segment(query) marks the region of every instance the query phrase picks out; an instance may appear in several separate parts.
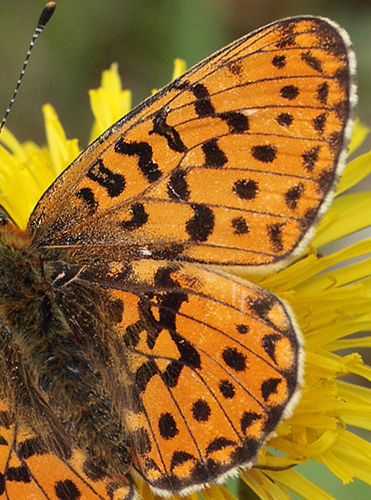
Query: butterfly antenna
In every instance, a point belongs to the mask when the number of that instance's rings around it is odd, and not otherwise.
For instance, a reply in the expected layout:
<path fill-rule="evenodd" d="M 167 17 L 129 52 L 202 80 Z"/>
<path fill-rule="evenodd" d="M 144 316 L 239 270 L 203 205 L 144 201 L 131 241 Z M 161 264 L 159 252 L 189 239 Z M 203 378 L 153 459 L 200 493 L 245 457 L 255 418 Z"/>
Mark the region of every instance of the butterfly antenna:
<path fill-rule="evenodd" d="M 36 40 L 41 33 L 48 22 L 51 18 L 55 10 L 56 6 L 55 2 L 51 1 L 46 4 L 42 11 L 36 28 L 33 35 L 30 43 L 28 49 L 23 65 L 21 72 L 11 99 L 9 103 L 3 118 L 0 125 L 0 133 L 4 126 L 10 111 L 13 105 L 26 70 L 30 56 Z"/>

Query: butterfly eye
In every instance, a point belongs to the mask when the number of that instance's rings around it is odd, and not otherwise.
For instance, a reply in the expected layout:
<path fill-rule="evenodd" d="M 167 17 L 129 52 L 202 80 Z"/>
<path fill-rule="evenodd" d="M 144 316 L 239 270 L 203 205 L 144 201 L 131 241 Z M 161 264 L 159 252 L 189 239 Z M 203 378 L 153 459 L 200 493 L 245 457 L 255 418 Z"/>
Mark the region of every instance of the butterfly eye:
<path fill-rule="evenodd" d="M 0 226 L 4 226 L 10 223 L 14 223 L 14 222 L 5 209 L 1 206 L 0 207 Z"/>

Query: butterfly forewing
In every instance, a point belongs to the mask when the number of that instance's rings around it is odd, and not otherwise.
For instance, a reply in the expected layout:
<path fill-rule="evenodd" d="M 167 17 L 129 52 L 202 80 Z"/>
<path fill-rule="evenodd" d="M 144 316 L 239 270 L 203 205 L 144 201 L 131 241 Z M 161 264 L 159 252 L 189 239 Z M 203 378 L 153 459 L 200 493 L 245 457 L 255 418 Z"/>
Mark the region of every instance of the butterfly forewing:
<path fill-rule="evenodd" d="M 159 92 L 100 138 L 60 177 L 38 204 L 30 220 L 30 227 L 40 245 L 99 244 L 113 245 L 124 255 L 128 247 L 132 248 L 133 257 L 168 258 L 207 263 L 265 265 L 285 259 L 293 253 L 315 222 L 332 193 L 344 159 L 343 151 L 348 139 L 346 129 L 354 105 L 353 62 L 348 41 L 331 25 L 322 19 L 300 18 L 276 23 L 234 43 L 214 55 Z"/>

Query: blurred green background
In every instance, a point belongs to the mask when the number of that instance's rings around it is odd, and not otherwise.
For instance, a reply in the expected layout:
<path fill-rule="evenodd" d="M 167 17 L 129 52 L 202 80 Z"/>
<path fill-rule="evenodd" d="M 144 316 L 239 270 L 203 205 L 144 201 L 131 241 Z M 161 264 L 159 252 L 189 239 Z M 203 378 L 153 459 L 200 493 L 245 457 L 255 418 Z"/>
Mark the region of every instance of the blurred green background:
<path fill-rule="evenodd" d="M 45 142 L 41 106 L 46 102 L 52 103 L 56 108 L 69 137 L 79 137 L 81 146 L 86 145 L 92 120 L 89 105 L 87 90 L 99 86 L 102 69 L 108 68 L 112 61 L 118 61 L 125 88 L 133 89 L 134 103 L 138 103 L 149 94 L 152 88 L 159 88 L 171 79 L 173 59 L 177 57 L 185 58 L 189 67 L 231 41 L 263 25 L 279 18 L 300 14 L 312 14 L 330 17 L 349 31 L 355 47 L 359 66 L 359 114 L 366 123 L 371 124 L 371 102 L 368 91 L 371 81 L 371 0 L 311 0 L 109 0 L 57 0 L 57 7 L 54 17 L 39 40 L 17 102 L 7 125 L 21 139 L 32 139 L 40 143 Z M 0 8 L 0 110 L 6 107 L 19 73 L 29 40 L 45 0 L 1 0 Z"/>
<path fill-rule="evenodd" d="M 336 21 L 348 31 L 353 41 L 358 60 L 359 100 L 358 114 L 365 123 L 371 126 L 371 0 L 366 0 L 169 0 L 57 0 L 57 11 L 38 42 L 16 104 L 6 126 L 21 140 L 33 140 L 41 145 L 45 140 L 41 106 L 48 101 L 55 107 L 69 138 L 78 137 L 82 148 L 86 145 L 92 121 L 87 90 L 99 86 L 102 71 L 118 61 L 124 87 L 132 89 L 134 104 L 138 103 L 149 94 L 152 88 L 159 88 L 170 80 L 175 56 L 184 58 L 190 66 L 235 39 L 263 25 L 280 18 L 301 14 L 312 14 L 328 17 Z M 30 38 L 44 4 L 44 0 L 1 0 L 0 8 L 0 117 L 5 110 L 17 79 Z M 338 500 L 370 500 L 371 488 L 358 482 L 345 487 L 322 467 L 307 463 L 305 475 L 329 490 Z"/>

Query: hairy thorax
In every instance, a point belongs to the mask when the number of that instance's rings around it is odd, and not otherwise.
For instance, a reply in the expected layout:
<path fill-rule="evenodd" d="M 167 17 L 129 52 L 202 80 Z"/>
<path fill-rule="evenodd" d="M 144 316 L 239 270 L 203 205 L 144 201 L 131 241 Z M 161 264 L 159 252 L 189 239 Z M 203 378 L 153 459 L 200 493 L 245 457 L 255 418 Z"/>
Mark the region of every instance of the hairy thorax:
<path fill-rule="evenodd" d="M 75 284 L 62 291 L 52 286 L 53 267 L 48 263 L 44 263 L 42 257 L 29 236 L 12 225 L 8 223 L 0 227 L 0 375 L 4 381 L 3 396 L 15 413 L 14 419 L 31 427 L 42 439 L 45 446 L 62 456 L 67 448 L 76 446 L 85 452 L 89 460 L 104 471 L 113 474 L 126 474 L 129 461 L 128 442 L 122 419 L 122 403 L 114 398 L 113 381 L 120 387 L 119 377 L 110 375 L 115 346 L 100 351 L 100 356 L 95 355 L 95 346 L 102 341 L 109 327 L 104 320 L 107 316 L 103 300 L 95 304 L 95 322 L 84 339 L 64 309 L 64 304 L 74 300 L 74 296 L 85 296 L 91 305 L 95 302 L 94 291 Z M 116 393 L 125 391 L 121 388 Z"/>

